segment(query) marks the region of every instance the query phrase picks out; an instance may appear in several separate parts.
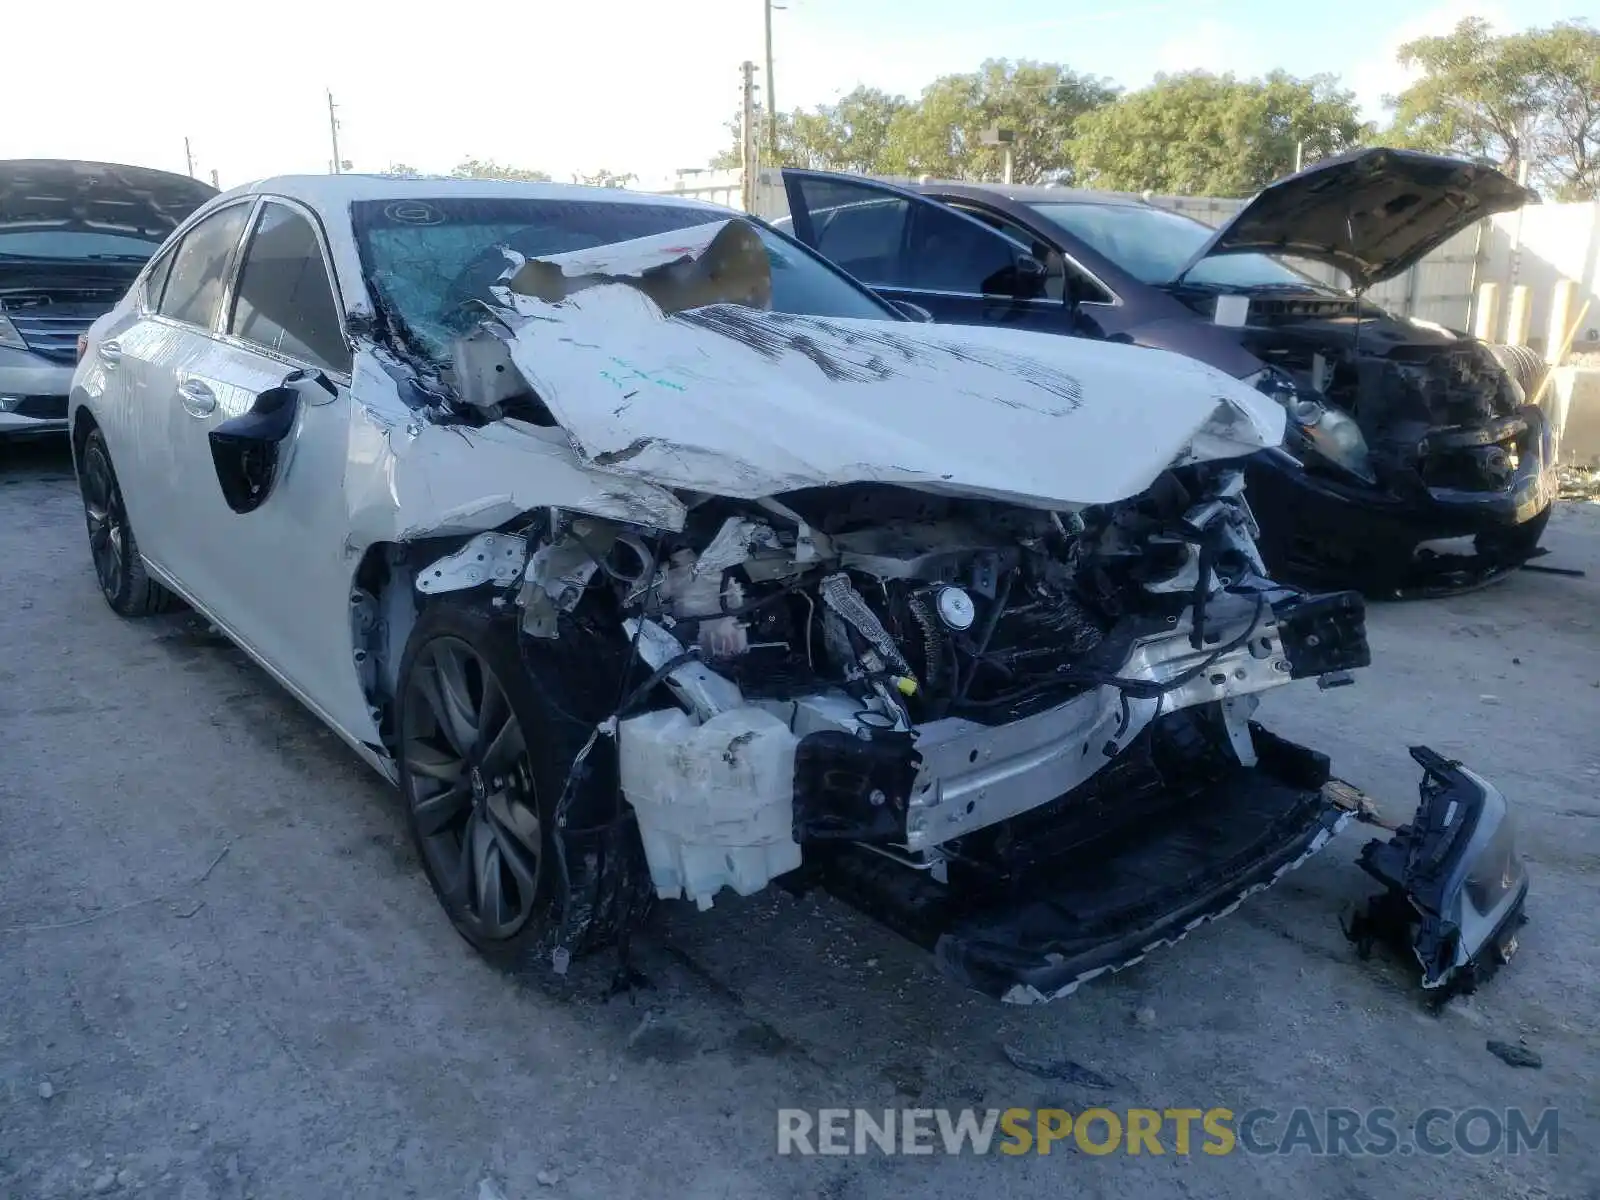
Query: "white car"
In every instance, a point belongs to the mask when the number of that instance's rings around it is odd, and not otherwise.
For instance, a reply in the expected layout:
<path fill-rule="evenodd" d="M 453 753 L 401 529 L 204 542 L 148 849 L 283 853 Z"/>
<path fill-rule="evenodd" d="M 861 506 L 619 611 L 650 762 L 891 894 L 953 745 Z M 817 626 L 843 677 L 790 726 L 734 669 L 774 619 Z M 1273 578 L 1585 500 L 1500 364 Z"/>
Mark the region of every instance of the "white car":
<path fill-rule="evenodd" d="M 0 440 L 38 435 L 59 435 L 67 429 L 68 394 L 80 335 L 115 303 L 161 243 L 190 214 L 218 191 L 189 177 L 140 167 L 68 160 L 0 160 Z"/>
<path fill-rule="evenodd" d="M 273 179 L 217 197 L 176 231 L 115 310 L 93 325 L 72 387 L 70 420 L 95 569 L 110 606 L 131 617 L 182 599 L 204 614 L 403 791 L 423 864 L 451 921 L 485 954 L 554 962 L 625 933 L 658 897 L 709 905 L 724 886 L 748 895 L 783 875 L 828 887 L 933 948 L 946 971 L 993 995 L 1022 1002 L 1051 998 L 1226 910 L 1320 846 L 1351 814 L 1324 794 L 1328 762 L 1249 721 L 1256 693 L 1368 661 L 1358 596 L 1307 597 L 1263 579 L 1236 459 L 1280 441 L 1284 411 L 1261 393 L 1195 361 L 1165 352 L 989 328 L 942 328 L 907 317 L 787 237 L 718 207 L 613 189 L 347 176 Z M 1494 903 L 1520 906 L 1521 876 Z"/>

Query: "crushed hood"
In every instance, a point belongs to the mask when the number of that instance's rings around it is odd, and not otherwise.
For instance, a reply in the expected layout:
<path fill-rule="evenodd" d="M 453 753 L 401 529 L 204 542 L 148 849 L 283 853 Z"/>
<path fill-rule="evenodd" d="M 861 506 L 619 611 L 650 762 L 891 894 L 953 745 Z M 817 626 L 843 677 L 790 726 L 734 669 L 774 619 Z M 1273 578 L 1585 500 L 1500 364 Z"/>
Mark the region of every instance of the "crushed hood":
<path fill-rule="evenodd" d="M 1254 252 L 1292 256 L 1325 263 L 1345 273 L 1358 291 L 1398 275 L 1451 237 L 1485 216 L 1539 202 L 1539 196 L 1493 168 L 1449 157 L 1377 147 L 1327 159 L 1266 187 L 1216 232 L 1177 276 L 1179 280 L 1199 262 L 1213 255 Z"/>
<path fill-rule="evenodd" d="M 1249 454 L 1283 439 L 1283 409 L 1255 390 L 1200 362 L 1162 351 L 1003 329 L 794 315 L 716 299 L 718 279 L 739 298 L 765 295 L 766 259 L 754 229 L 737 219 L 540 261 L 562 269 L 559 278 L 517 258 L 502 288 L 510 358 L 591 466 L 668 487 L 741 498 L 757 498 L 808 487 L 877 482 L 1001 499 L 1042 509 L 1117 501 L 1145 490 L 1169 465 Z"/>
<path fill-rule="evenodd" d="M 53 229 L 146 235 L 159 242 L 204 202 L 218 194 L 216 189 L 189 177 L 141 167 L 66 160 L 0 160 L 0 230 Z"/>

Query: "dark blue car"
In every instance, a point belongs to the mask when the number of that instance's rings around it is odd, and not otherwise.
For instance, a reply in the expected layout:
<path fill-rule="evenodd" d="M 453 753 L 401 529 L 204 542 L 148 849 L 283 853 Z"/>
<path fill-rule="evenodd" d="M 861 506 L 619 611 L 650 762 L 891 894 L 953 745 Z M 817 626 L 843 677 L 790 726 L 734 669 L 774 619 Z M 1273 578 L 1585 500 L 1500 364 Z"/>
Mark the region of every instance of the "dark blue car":
<path fill-rule="evenodd" d="M 1536 552 L 1555 492 L 1553 446 L 1541 412 L 1527 403 L 1539 369 L 1532 356 L 1487 345 L 1467 335 L 1392 315 L 1360 297 L 1370 286 L 1398 275 L 1473 222 L 1539 198 L 1491 167 L 1415 152 L 1373 148 L 1326 160 L 1266 188 L 1219 230 L 1125 193 L 932 181 L 909 189 L 858 176 L 786 169 L 790 232 L 902 307 L 920 307 L 938 322 L 994 323 L 1163 348 L 1190 355 L 1252 383 L 1284 404 L 1290 418 L 1284 446 L 1251 460 L 1248 492 L 1262 531 L 1261 548 L 1274 575 L 1321 587 L 1358 587 L 1373 595 L 1428 594 L 1476 585 L 1517 568 Z M 1328 264 L 1346 275 L 1351 288 L 1338 290 L 1296 271 L 1277 255 Z"/>

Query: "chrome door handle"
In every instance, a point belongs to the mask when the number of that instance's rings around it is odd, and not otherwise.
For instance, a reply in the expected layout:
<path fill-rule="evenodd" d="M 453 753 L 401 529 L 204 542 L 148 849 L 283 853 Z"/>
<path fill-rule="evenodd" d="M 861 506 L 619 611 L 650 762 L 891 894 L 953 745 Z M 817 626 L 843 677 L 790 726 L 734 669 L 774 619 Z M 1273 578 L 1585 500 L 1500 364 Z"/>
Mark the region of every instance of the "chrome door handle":
<path fill-rule="evenodd" d="M 121 360 L 123 352 L 119 342 L 112 339 L 100 342 L 97 347 L 97 352 L 102 361 L 108 366 L 114 366 Z"/>
<path fill-rule="evenodd" d="M 217 406 L 217 400 L 210 387 L 200 380 L 191 378 L 182 382 L 178 390 L 181 403 L 187 412 L 194 417 L 202 418 L 214 412 Z"/>

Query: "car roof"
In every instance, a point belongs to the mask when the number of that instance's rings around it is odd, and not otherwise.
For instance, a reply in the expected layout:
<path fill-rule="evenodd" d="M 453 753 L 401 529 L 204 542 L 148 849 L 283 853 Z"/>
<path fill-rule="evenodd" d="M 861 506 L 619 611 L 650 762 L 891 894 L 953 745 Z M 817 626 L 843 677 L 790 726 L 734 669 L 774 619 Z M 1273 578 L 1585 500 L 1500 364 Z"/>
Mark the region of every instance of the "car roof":
<path fill-rule="evenodd" d="M 921 180 L 917 186 L 925 192 L 985 193 L 1024 204 L 1049 203 L 1130 206 L 1147 206 L 1148 202 L 1138 193 L 1109 191 L 1038 185 L 1011 185 L 952 180 Z"/>
<path fill-rule="evenodd" d="M 632 191 L 624 189 L 549 182 L 466 179 L 428 176 L 395 176 L 343 173 L 320 175 L 285 175 L 263 179 L 231 189 L 221 199 L 256 194 L 280 195 L 300 201 L 326 218 L 342 215 L 353 202 L 365 200 L 393 200 L 450 197 L 581 201 L 599 203 L 646 203 L 701 210 L 714 215 L 732 211 L 694 198 Z"/>

